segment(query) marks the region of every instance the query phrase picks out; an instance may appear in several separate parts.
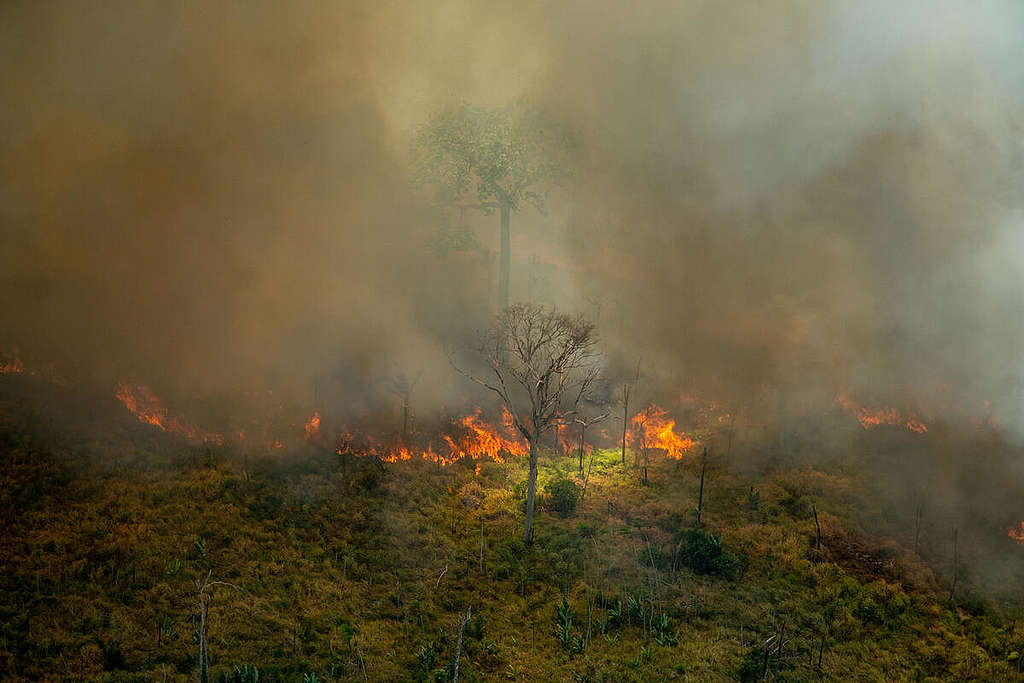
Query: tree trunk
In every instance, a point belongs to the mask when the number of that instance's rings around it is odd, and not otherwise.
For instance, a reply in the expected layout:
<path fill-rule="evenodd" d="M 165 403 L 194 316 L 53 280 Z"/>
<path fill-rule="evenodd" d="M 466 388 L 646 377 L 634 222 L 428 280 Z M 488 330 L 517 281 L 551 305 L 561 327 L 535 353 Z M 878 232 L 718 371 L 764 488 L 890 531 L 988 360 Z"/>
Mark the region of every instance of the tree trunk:
<path fill-rule="evenodd" d="M 705 477 L 707 458 L 707 450 L 706 446 L 703 450 L 700 481 L 699 490 L 699 495 L 696 520 L 699 527 L 701 523 L 703 501 L 703 496 Z"/>
<path fill-rule="evenodd" d="M 623 425 L 621 449 L 621 463 L 624 468 L 626 464 L 626 448 L 628 425 L 628 416 L 629 396 L 624 391 L 623 406 Z"/>
<path fill-rule="evenodd" d="M 208 659 L 206 633 L 207 606 L 201 595 L 200 602 L 201 609 L 199 634 L 200 646 L 199 654 L 200 674 L 199 673 L 200 683 L 209 683 Z"/>
<path fill-rule="evenodd" d="M 530 442 L 529 469 L 526 508 L 526 514 L 524 528 L 524 544 L 531 545 L 533 541 L 533 527 L 535 507 L 536 488 L 536 484 L 538 472 L 538 448 L 537 443 L 540 435 L 535 432 Z"/>
<path fill-rule="evenodd" d="M 499 305 L 501 311 L 507 310 L 509 303 L 510 259 L 510 206 L 504 204 L 501 208 L 500 260 L 499 285 Z"/>
<path fill-rule="evenodd" d="M 403 416 L 402 439 L 402 444 L 405 445 L 408 443 L 408 433 L 409 411 L 409 400 L 406 396 L 403 401 Z"/>
<path fill-rule="evenodd" d="M 471 608 L 468 608 L 464 619 L 461 620 L 457 638 L 455 654 L 453 666 L 453 675 L 452 679 L 453 683 L 457 683 L 459 678 L 459 671 L 462 645 L 465 628 L 471 617 Z"/>
<path fill-rule="evenodd" d="M 582 477 L 584 473 L 584 460 L 585 438 L 585 425 L 581 423 L 581 427 L 578 458 L 579 458 L 579 473 Z"/>

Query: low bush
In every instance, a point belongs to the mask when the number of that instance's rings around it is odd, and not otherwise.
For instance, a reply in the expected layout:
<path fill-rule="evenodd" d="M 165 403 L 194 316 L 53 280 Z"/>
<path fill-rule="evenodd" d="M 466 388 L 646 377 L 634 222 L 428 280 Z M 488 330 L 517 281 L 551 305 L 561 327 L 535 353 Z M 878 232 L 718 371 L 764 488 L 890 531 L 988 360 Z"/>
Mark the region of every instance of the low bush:
<path fill-rule="evenodd" d="M 582 488 L 570 479 L 561 478 L 554 481 L 544 487 L 546 508 L 564 518 L 572 515 L 582 496 Z"/>
<path fill-rule="evenodd" d="M 745 558 L 724 549 L 721 538 L 704 529 L 689 529 L 681 534 L 681 548 L 680 559 L 697 574 L 713 574 L 732 580 L 736 580 L 741 576 L 745 566 Z"/>

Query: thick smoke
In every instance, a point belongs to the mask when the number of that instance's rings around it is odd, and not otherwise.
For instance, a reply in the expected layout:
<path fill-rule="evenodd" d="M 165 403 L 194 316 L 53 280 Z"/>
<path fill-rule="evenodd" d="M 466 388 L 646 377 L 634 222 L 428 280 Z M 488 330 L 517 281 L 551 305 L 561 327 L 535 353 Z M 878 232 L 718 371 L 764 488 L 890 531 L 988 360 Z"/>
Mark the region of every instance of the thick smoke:
<path fill-rule="evenodd" d="M 233 396 L 272 389 L 299 401 L 362 402 L 384 374 L 427 372 L 418 391 L 440 407 L 466 391 L 448 369 L 444 349 L 466 342 L 492 309 L 493 264 L 483 251 L 436 255 L 426 246 L 437 223 L 423 192 L 410 181 L 408 147 L 415 129 L 439 109 L 466 101 L 494 107 L 522 96 L 562 116 L 578 130 L 586 152 L 572 184 L 553 195 L 547 216 L 524 211 L 513 216 L 513 294 L 579 309 L 599 321 L 613 363 L 627 369 L 639 359 L 658 390 L 742 403 L 769 402 L 779 410 L 828 406 L 842 388 L 871 401 L 908 406 L 937 417 L 983 415 L 986 399 L 1006 426 L 1019 424 L 1022 321 L 1020 135 L 1024 56 L 1019 3 L 851 2 L 725 3 L 465 3 L 6 3 L 0 11 L 0 181 L 3 342 L 61 359 L 81 376 L 102 382 L 128 374 L 184 394 Z M 487 249 L 496 249 L 497 216 L 465 217 Z"/>

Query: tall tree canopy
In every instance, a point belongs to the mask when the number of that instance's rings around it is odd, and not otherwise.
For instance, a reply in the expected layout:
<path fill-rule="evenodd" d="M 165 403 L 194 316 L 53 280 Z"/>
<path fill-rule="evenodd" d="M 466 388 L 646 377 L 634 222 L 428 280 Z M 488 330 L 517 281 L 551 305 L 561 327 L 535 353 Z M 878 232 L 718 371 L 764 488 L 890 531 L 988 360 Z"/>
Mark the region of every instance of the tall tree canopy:
<path fill-rule="evenodd" d="M 414 162 L 418 180 L 435 188 L 435 200 L 441 205 L 480 210 L 489 215 L 496 211 L 500 212 L 500 257 L 499 300 L 502 311 L 508 307 L 510 270 L 510 214 L 527 204 L 544 213 L 547 197 L 553 188 L 560 185 L 571 175 L 578 144 L 569 127 L 540 108 L 519 101 L 500 108 L 490 109 L 464 104 L 457 108 L 441 112 L 419 129 L 413 145 Z"/>

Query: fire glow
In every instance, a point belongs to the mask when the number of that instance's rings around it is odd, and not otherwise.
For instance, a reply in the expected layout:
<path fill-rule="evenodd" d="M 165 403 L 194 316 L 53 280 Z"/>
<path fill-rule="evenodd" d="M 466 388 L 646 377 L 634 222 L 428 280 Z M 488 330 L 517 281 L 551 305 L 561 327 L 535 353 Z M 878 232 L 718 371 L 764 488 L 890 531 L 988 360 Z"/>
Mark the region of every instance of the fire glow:
<path fill-rule="evenodd" d="M 18 353 L 16 351 L 11 354 L 4 354 L 5 356 L 4 360 L 0 363 L 0 374 L 21 374 L 25 372 L 25 366 Z"/>
<path fill-rule="evenodd" d="M 927 425 L 913 416 L 906 416 L 892 408 L 885 408 L 875 411 L 870 410 L 849 398 L 846 394 L 842 393 L 836 398 L 844 409 L 856 417 L 865 430 L 872 429 L 881 425 L 903 426 L 909 430 L 919 434 L 928 433 Z"/>
<path fill-rule="evenodd" d="M 425 450 L 416 450 L 402 443 L 389 447 L 382 444 L 372 436 L 343 429 L 339 436 L 335 451 L 339 455 L 353 455 L 357 457 L 375 457 L 386 463 L 406 462 L 418 458 L 435 464 L 440 467 L 448 466 L 464 458 L 479 462 L 486 457 L 501 464 L 507 455 L 524 456 L 528 451 L 524 442 L 513 434 L 502 434 L 503 430 L 510 433 L 511 415 L 504 416 L 502 430 L 497 429 L 483 420 L 481 410 L 477 408 L 473 413 L 454 420 L 453 424 L 460 433 L 456 435 L 442 435 L 449 449 L 447 455 L 435 450 L 430 442 Z"/>
<path fill-rule="evenodd" d="M 634 416 L 631 421 L 633 428 L 630 433 L 630 443 L 636 445 L 642 442 L 647 448 L 663 449 L 670 458 L 681 459 L 684 452 L 688 451 L 697 444 L 693 439 L 675 431 L 675 421 L 668 418 L 665 410 L 653 404 Z"/>
<path fill-rule="evenodd" d="M 198 439 L 208 443 L 223 444 L 224 439 L 221 434 L 204 432 L 194 424 L 168 414 L 158 396 L 148 387 L 144 385 L 132 385 L 123 381 L 119 383 L 116 396 L 135 417 L 140 421 L 157 427 L 164 431 L 180 434 L 190 439 Z"/>
<path fill-rule="evenodd" d="M 320 432 L 320 419 L 319 412 L 316 410 L 305 424 L 304 427 L 305 436 L 307 440 L 312 440 L 319 436 Z"/>
<path fill-rule="evenodd" d="M 1024 522 L 1021 522 L 1019 528 L 1011 528 L 1008 532 L 1008 536 L 1013 539 L 1019 543 L 1024 544 Z"/>
<path fill-rule="evenodd" d="M 481 411 L 477 408 L 474 413 L 460 418 L 457 423 L 464 431 L 464 435 L 456 440 L 447 435 L 444 437 L 455 459 L 466 457 L 476 460 L 486 456 L 498 462 L 504 462 L 504 454 L 521 457 L 528 453 L 525 443 L 513 435 L 509 436 L 503 435 L 496 429 L 481 419 Z M 512 417 L 506 412 L 503 416 L 503 428 L 506 433 L 512 432 Z"/>
<path fill-rule="evenodd" d="M 16 348 L 11 351 L 0 351 L 0 375 L 29 375 L 42 378 L 48 381 L 61 386 L 67 386 L 68 384 L 64 377 L 57 371 L 55 363 L 51 362 L 41 366 L 31 366 L 26 364 L 21 357 L 19 350 Z"/>

